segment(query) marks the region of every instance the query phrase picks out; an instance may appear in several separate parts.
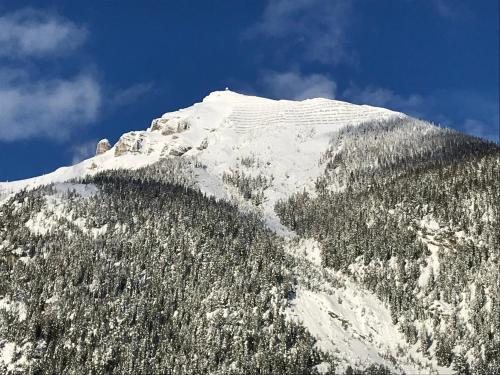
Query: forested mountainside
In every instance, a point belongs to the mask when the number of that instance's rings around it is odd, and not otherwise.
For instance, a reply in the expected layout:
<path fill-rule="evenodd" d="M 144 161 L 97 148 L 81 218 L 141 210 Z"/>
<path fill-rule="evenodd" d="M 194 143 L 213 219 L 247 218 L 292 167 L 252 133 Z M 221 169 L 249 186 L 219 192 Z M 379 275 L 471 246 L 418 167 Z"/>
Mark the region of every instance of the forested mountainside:
<path fill-rule="evenodd" d="M 326 373 L 335 373 L 335 359 L 331 354 L 320 351 L 314 346 L 315 340 L 302 325 L 286 318 L 285 310 L 293 296 L 297 281 L 283 247 L 283 241 L 270 231 L 257 216 L 242 213 L 231 203 L 216 200 L 188 187 L 190 174 L 184 162 L 165 160 L 157 164 L 135 171 L 122 170 L 105 172 L 76 183 L 58 184 L 21 192 L 0 207 L 1 260 L 0 265 L 0 339 L 9 362 L 0 368 L 2 373 L 63 374 L 316 374 L 321 363 Z M 374 364 L 356 372 L 362 374 L 390 374 L 384 366 Z"/>
<path fill-rule="evenodd" d="M 173 169 L 163 167 L 131 172 L 106 172 L 86 180 L 83 185 L 96 187 L 94 193 L 85 198 L 71 191 L 65 192 L 50 186 L 19 194 L 0 208 L 0 234 L 3 241 L 1 263 L 0 292 L 2 303 L 0 337 L 14 345 L 14 365 L 3 368 L 3 372 L 43 374 L 55 373 L 76 374 L 102 373 L 185 374 L 313 373 L 323 354 L 313 348 L 314 340 L 302 327 L 285 319 L 284 310 L 293 288 L 293 277 L 287 272 L 281 243 L 256 217 L 240 214 L 235 206 L 206 197 L 196 191 L 158 177 L 172 176 Z M 37 214 L 53 224 L 53 229 L 44 233 L 19 223 L 29 223 Z M 46 216 L 45 205 L 59 205 L 57 215 Z M 105 228 L 105 231 L 91 231 L 86 228 Z"/>
<path fill-rule="evenodd" d="M 329 100 L 277 101 L 224 91 L 211 93 L 202 102 L 155 119 L 148 130 L 124 134 L 113 147 L 107 140 L 99 142 L 97 156 L 34 179 L 0 184 L 0 373 L 13 374 L 310 374 L 321 373 L 372 374 L 500 374 L 500 286 L 499 265 L 500 147 L 495 144 L 384 109 Z"/>
<path fill-rule="evenodd" d="M 325 175 L 318 179 L 315 194 L 299 193 L 277 204 L 276 209 L 283 222 L 302 236 L 315 238 L 323 245 L 321 256 L 324 267 L 345 272 L 374 292 L 390 306 L 393 322 L 399 326 L 410 344 L 418 345 L 422 353 L 436 358 L 440 366 L 450 367 L 460 374 L 492 374 L 500 372 L 500 286 L 499 265 L 500 149 L 498 145 L 408 118 L 368 123 L 358 127 L 345 127 L 332 138 L 331 146 L 324 156 Z"/>

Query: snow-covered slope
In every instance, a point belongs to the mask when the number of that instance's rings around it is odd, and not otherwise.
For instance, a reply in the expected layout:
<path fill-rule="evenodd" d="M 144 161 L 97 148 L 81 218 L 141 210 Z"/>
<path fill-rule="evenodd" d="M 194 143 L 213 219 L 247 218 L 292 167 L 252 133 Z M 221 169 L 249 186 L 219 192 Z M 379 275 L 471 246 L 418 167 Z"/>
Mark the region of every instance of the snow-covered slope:
<path fill-rule="evenodd" d="M 357 124 L 365 121 L 405 115 L 382 108 L 355 105 L 344 102 L 319 98 L 301 101 L 273 100 L 240 94 L 228 90 L 212 92 L 201 102 L 187 108 L 165 114 L 152 122 L 151 127 L 144 131 L 135 131 L 124 134 L 116 144 L 109 150 L 73 166 L 60 168 L 49 174 L 24 180 L 0 184 L 0 200 L 8 194 L 27 188 L 55 182 L 60 182 L 105 170 L 123 168 L 138 168 L 155 162 L 165 157 L 195 157 L 203 167 L 198 172 L 199 187 L 205 192 L 222 198 L 231 195 L 231 190 L 221 184 L 223 174 L 243 168 L 249 176 L 264 175 L 271 183 L 264 193 L 263 211 L 273 222 L 273 208 L 276 200 L 288 196 L 298 190 L 310 187 L 322 170 L 319 164 L 320 155 L 325 151 L 332 133 L 349 124 Z"/>
<path fill-rule="evenodd" d="M 313 239 L 298 239 L 288 242 L 287 250 L 297 261 L 300 266 L 296 272 L 299 278 L 299 285 L 288 313 L 290 318 L 303 324 L 317 340 L 318 347 L 335 355 L 337 359 L 337 369 L 341 374 L 349 366 L 363 368 L 370 364 L 376 363 L 385 366 L 395 373 L 418 374 L 429 374 L 432 369 L 440 374 L 448 374 L 452 373 L 449 369 L 438 366 L 435 360 L 425 357 L 419 350 L 418 345 L 409 345 L 403 335 L 392 322 L 389 308 L 380 301 L 375 294 L 368 291 L 342 273 L 326 269 L 321 264 L 321 245 Z M 307 277 L 308 288 L 301 285 L 301 277 Z"/>

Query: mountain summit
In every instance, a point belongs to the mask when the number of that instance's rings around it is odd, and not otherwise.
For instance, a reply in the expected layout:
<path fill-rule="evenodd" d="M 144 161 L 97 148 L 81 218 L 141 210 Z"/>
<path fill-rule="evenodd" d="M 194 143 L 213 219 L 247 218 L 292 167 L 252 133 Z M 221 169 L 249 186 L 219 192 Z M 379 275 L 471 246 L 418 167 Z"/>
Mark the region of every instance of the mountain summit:
<path fill-rule="evenodd" d="M 358 124 L 368 121 L 404 117 L 403 114 L 386 109 L 319 98 L 300 101 L 274 100 L 241 94 L 228 90 L 212 92 L 200 102 L 186 108 L 164 114 L 161 118 L 155 119 L 147 130 L 135 131 L 122 135 L 112 148 L 107 139 L 99 142 L 96 156 L 70 167 L 64 167 L 45 175 L 20 181 L 0 184 L 0 192 L 16 192 L 26 187 L 31 188 L 45 184 L 65 181 L 113 169 L 137 169 L 157 162 L 163 158 L 176 157 L 194 158 L 206 167 L 199 183 L 202 191 L 221 197 L 226 197 L 227 193 L 220 190 L 213 178 L 203 179 L 209 175 L 221 181 L 224 173 L 238 166 L 242 160 L 255 160 L 254 169 L 259 173 L 264 172 L 269 176 L 273 176 L 274 181 L 268 194 L 270 212 L 276 200 L 312 184 L 322 171 L 319 162 L 321 155 L 327 148 L 332 134 L 345 126 Z"/>

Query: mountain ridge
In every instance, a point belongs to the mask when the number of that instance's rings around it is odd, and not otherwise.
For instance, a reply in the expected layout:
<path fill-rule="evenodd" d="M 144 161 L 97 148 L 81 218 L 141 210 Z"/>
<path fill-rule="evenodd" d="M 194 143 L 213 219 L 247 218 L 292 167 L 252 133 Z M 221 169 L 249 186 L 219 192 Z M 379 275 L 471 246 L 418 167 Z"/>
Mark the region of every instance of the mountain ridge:
<path fill-rule="evenodd" d="M 229 118 L 234 109 L 247 110 L 249 108 L 238 108 L 238 104 L 244 103 L 243 107 L 256 106 L 249 111 L 254 114 L 268 110 L 265 106 L 274 106 L 281 107 L 281 112 L 276 117 L 282 116 L 284 111 L 289 110 L 290 105 L 295 106 L 314 104 L 334 104 L 337 110 L 349 106 L 353 112 L 357 108 L 360 112 L 364 110 L 387 115 L 402 116 L 402 114 L 377 107 L 363 106 L 323 98 L 307 99 L 302 101 L 276 100 L 240 94 L 226 90 L 211 92 L 200 102 L 188 107 L 166 113 L 161 117 L 152 121 L 151 126 L 144 131 L 132 131 L 123 135 L 110 150 L 116 154 L 116 147 L 127 142 L 128 138 L 134 138 L 137 134 L 148 136 L 150 143 L 159 143 L 163 146 L 169 143 L 177 144 L 173 139 L 179 136 L 180 130 L 175 130 L 160 137 L 159 128 L 155 129 L 155 124 L 175 117 L 184 118 L 189 118 L 195 123 L 198 133 L 203 130 L 216 131 L 218 127 L 228 126 L 228 122 L 233 120 Z M 151 152 L 137 149 L 135 154 L 142 155 L 144 160 L 138 158 L 118 159 L 113 159 L 101 157 L 99 158 L 93 157 L 71 166 L 59 168 L 55 171 L 44 175 L 11 182 L 0 182 L 0 187 L 16 191 L 25 186 L 35 187 L 41 184 L 53 182 L 61 182 L 65 179 L 80 177 L 87 173 L 92 174 L 102 170 L 117 168 L 138 168 L 152 163 L 159 160 L 162 156 L 156 149 L 152 156 Z M 201 134 L 191 134 L 187 140 L 192 151 L 185 156 L 196 154 L 195 146 L 199 146 L 203 141 Z M 136 139 L 128 139 L 132 143 L 128 148 L 124 148 L 123 154 L 132 154 Z M 200 123 L 195 122 L 196 118 L 202 117 Z M 152 157 L 144 157 L 147 153 Z"/>

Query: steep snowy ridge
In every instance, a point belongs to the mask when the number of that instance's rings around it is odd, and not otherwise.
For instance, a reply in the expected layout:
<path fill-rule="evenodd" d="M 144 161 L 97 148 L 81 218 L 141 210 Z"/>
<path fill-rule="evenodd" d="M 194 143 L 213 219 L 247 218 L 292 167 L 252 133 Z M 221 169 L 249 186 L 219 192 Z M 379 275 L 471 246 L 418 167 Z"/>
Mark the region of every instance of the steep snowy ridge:
<path fill-rule="evenodd" d="M 21 190 L 55 182 L 61 182 L 110 169 L 135 169 L 151 164 L 165 157 L 194 157 L 206 167 L 206 172 L 218 179 L 231 168 L 238 168 L 242 158 L 253 158 L 259 165 L 258 171 L 272 177 L 274 182 L 266 194 L 267 202 L 264 210 L 271 213 L 275 201 L 311 184 L 322 171 L 318 164 L 321 153 L 326 149 L 332 133 L 349 124 L 356 124 L 372 119 L 382 119 L 405 115 L 381 108 L 362 106 L 328 99 L 313 99 L 301 101 L 274 100 L 244 95 L 227 90 L 212 92 L 201 102 L 187 108 L 165 114 L 159 119 L 154 120 L 150 128 L 145 131 L 136 131 L 124 134 L 110 150 L 73 166 L 60 168 L 49 174 L 24 180 L 0 184 L 0 200 L 8 194 Z M 208 193 L 225 198 L 227 193 L 201 180 L 199 188 Z"/>

